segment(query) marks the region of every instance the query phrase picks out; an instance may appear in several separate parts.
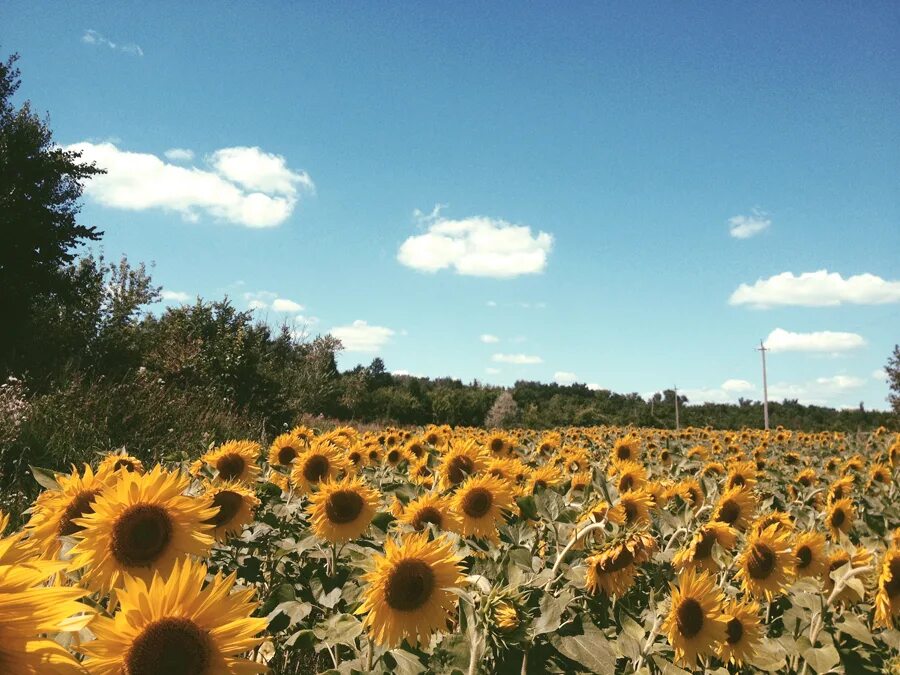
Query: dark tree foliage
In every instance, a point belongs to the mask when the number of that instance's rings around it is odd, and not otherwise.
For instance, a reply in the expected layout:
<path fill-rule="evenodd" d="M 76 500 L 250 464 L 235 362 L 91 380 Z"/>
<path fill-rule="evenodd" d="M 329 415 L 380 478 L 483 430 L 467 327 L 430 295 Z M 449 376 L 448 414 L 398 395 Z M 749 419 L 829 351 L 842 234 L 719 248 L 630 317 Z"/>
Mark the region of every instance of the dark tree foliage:
<path fill-rule="evenodd" d="M 0 65 L 0 239 L 0 314 L 3 318 L 3 328 L 0 332 L 0 373 L 27 369 L 34 354 L 28 347 L 32 335 L 42 327 L 35 322 L 34 306 L 51 299 L 61 306 L 75 301 L 79 290 L 65 270 L 65 266 L 73 261 L 78 243 L 100 239 L 97 229 L 76 223 L 84 181 L 101 172 L 97 167 L 78 163 L 79 154 L 65 151 L 53 144 L 51 129 L 32 110 L 27 101 L 17 110 L 11 99 L 20 86 L 19 71 L 15 66 L 18 56 L 14 54 Z"/>
<path fill-rule="evenodd" d="M 900 414 L 900 345 L 895 345 L 893 352 L 887 363 L 885 370 L 887 375 L 889 390 L 890 392 L 887 400 L 891 405 L 894 412 Z"/>

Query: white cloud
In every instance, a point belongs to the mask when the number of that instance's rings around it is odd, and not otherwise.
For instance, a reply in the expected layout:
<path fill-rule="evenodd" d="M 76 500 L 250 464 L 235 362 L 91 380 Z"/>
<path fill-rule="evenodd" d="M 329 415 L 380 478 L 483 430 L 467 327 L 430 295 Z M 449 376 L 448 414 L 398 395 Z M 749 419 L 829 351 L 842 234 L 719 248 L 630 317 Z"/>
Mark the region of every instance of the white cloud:
<path fill-rule="evenodd" d="M 137 211 L 158 208 L 179 213 L 186 221 L 197 222 L 202 211 L 216 219 L 254 228 L 273 227 L 282 223 L 293 213 L 299 194 L 298 188 L 313 189 L 308 175 L 287 170 L 282 157 L 265 153 L 258 148 L 225 148 L 214 153 L 211 159 L 213 170 L 169 164 L 153 154 L 123 151 L 111 143 L 82 142 L 69 146 L 65 149 L 81 152 L 84 161 L 93 162 L 107 170 L 107 174 L 96 176 L 86 184 L 85 194 L 104 206 Z M 243 157 L 247 162 L 247 168 L 239 169 L 232 164 L 235 156 Z"/>
<path fill-rule="evenodd" d="M 172 161 L 191 161 L 194 157 L 194 153 L 191 149 L 173 148 L 163 152 L 166 158 Z"/>
<path fill-rule="evenodd" d="M 398 370 L 391 371 L 391 374 L 395 376 L 409 376 L 410 374 L 409 370 L 400 369 Z"/>
<path fill-rule="evenodd" d="M 492 361 L 498 363 L 504 363 L 522 365 L 531 365 L 544 363 L 543 361 L 539 356 L 520 354 L 511 354 L 497 353 L 492 355 Z"/>
<path fill-rule="evenodd" d="M 739 215 L 732 217 L 728 220 L 730 233 L 732 237 L 740 239 L 746 239 L 756 235 L 769 228 L 772 222 L 764 212 L 754 209 L 751 215 Z"/>
<path fill-rule="evenodd" d="M 730 297 L 729 304 L 736 305 L 747 304 L 757 308 L 766 308 L 774 306 L 805 306 L 816 307 L 846 304 L 881 304 L 900 302 L 900 281 L 887 281 L 875 275 L 867 273 L 844 278 L 838 273 L 829 273 L 826 269 L 813 272 L 802 273 L 798 277 L 789 271 L 764 279 L 759 279 L 753 285 L 741 284 Z"/>
<path fill-rule="evenodd" d="M 786 352 L 790 351 L 834 353 L 856 349 L 866 345 L 865 339 L 858 334 L 845 332 L 822 331 L 806 333 L 790 332 L 777 327 L 769 335 L 765 342 L 765 346 L 773 352 Z"/>
<path fill-rule="evenodd" d="M 90 29 L 86 29 L 83 34 L 81 40 L 83 43 L 97 46 L 105 46 L 113 50 L 117 50 L 137 56 L 143 56 L 144 52 L 140 46 L 134 43 L 118 44 L 110 40 L 96 30 Z"/>
<path fill-rule="evenodd" d="M 313 316 L 309 316 L 298 314 L 294 319 L 296 323 L 305 325 L 310 326 L 317 325 L 321 320 L 317 317 Z"/>
<path fill-rule="evenodd" d="M 801 404 L 811 405 L 834 406 L 840 397 L 865 385 L 866 381 L 862 378 L 844 375 L 836 375 L 828 377 L 819 377 L 814 380 L 799 384 L 779 382 L 769 387 L 769 400 L 797 399 Z"/>
<path fill-rule="evenodd" d="M 589 383 L 586 385 L 589 390 L 594 391 L 598 391 L 603 389 L 603 388 L 600 384 L 596 383 Z"/>
<path fill-rule="evenodd" d="M 739 379 L 728 379 L 721 385 L 721 389 L 727 392 L 734 392 L 738 393 L 752 391 L 756 388 L 753 384 L 745 380 Z"/>
<path fill-rule="evenodd" d="M 377 352 L 388 343 L 391 337 L 395 334 L 394 330 L 385 327 L 370 325 L 365 320 L 356 320 L 349 326 L 338 326 L 331 329 L 330 333 L 341 341 L 346 351 L 351 352 Z"/>
<path fill-rule="evenodd" d="M 427 233 L 408 237 L 400 247 L 397 256 L 399 263 L 420 271 L 433 272 L 452 267 L 460 275 L 505 278 L 544 272 L 554 237 L 543 231 L 533 234 L 530 227 L 512 224 L 502 219 L 479 216 L 456 220 L 441 217 L 437 207 L 430 215 L 416 214 L 421 224 L 427 226 Z"/>
<path fill-rule="evenodd" d="M 496 336 L 488 334 L 483 334 L 480 336 L 480 340 L 482 343 L 491 344 L 499 342 L 499 338 Z"/>
<path fill-rule="evenodd" d="M 501 371 L 501 369 L 493 367 L 487 367 L 485 370 L 487 374 L 499 374 Z"/>
<path fill-rule="evenodd" d="M 273 311 L 289 313 L 292 312 L 299 312 L 303 310 L 303 306 L 289 299 L 283 298 L 276 298 L 272 303 L 271 307 Z"/>
<path fill-rule="evenodd" d="M 565 371 L 556 371 L 554 374 L 554 381 L 561 385 L 569 385 L 575 382 L 577 378 L 576 374 L 571 372 Z"/>
<path fill-rule="evenodd" d="M 185 292 L 163 289 L 160 294 L 162 301 L 168 301 L 184 303 L 188 302 L 190 298 L 189 294 Z"/>
<path fill-rule="evenodd" d="M 888 380 L 887 372 L 882 367 L 881 369 L 877 369 L 872 372 L 871 377 L 878 381 L 885 382 L 889 381 Z"/>

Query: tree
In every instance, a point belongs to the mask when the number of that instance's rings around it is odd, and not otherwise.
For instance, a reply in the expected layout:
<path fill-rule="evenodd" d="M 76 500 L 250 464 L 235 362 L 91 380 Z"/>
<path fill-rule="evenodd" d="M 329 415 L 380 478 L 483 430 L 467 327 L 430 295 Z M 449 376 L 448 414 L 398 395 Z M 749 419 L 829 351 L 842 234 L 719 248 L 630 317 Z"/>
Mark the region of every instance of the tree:
<path fill-rule="evenodd" d="M 2 244 L 0 248 L 0 312 L 5 327 L 0 333 L 0 372 L 21 371 L 31 365 L 23 358 L 22 347 L 40 327 L 34 322 L 33 309 L 36 302 L 49 300 L 64 305 L 71 303 L 78 291 L 64 270 L 75 258 L 74 249 L 82 243 L 99 239 L 102 233 L 76 222 L 84 181 L 101 172 L 96 166 L 78 163 L 81 154 L 64 150 L 53 143 L 51 129 L 32 110 L 27 101 L 17 111 L 11 100 L 21 83 L 19 70 L 15 65 L 19 55 L 14 54 L 0 64 L 0 229 Z"/>
<path fill-rule="evenodd" d="M 518 420 L 519 413 L 518 406 L 511 392 L 507 391 L 503 391 L 498 397 L 490 409 L 485 419 L 485 426 L 489 428 L 501 428 L 511 426 Z"/>
<path fill-rule="evenodd" d="M 900 345 L 895 345 L 893 352 L 886 365 L 885 369 L 890 392 L 887 400 L 895 413 L 900 413 Z"/>

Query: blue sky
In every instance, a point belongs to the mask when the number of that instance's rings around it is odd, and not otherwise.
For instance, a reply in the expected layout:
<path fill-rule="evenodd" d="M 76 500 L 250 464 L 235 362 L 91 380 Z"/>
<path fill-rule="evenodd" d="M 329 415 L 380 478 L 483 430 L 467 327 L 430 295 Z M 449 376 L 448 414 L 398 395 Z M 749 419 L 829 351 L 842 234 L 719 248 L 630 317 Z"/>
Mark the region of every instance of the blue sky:
<path fill-rule="evenodd" d="M 645 394 L 676 384 L 694 401 L 761 397 L 758 340 L 769 339 L 772 398 L 884 408 L 887 388 L 879 372 L 900 335 L 900 4 L 758 3 L 742 6 L 695 3 L 323 4 L 47 3 L 13 1 L 0 8 L 3 53 L 21 52 L 22 96 L 49 115 L 58 143 L 77 146 L 111 172 L 88 189 L 82 219 L 103 229 L 105 254 L 155 262 L 154 277 L 171 298 L 228 296 L 274 322 L 284 319 L 345 338 L 344 367 L 381 355 L 390 370 L 508 384 L 520 379 L 571 381 Z"/>

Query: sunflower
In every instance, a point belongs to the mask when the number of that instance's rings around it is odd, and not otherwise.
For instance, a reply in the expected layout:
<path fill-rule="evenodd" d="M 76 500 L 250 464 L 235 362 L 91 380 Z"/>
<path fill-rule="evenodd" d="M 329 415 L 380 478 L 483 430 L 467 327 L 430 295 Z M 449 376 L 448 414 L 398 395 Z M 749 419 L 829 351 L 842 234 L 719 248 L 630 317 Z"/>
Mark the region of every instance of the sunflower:
<path fill-rule="evenodd" d="M 744 549 L 737 560 L 738 571 L 735 576 L 735 581 L 740 581 L 744 591 L 756 598 L 764 598 L 769 601 L 784 591 L 793 577 L 794 561 L 787 533 L 779 530 L 777 525 L 772 525 L 760 533 L 750 532 Z"/>
<path fill-rule="evenodd" d="M 888 628 L 894 628 L 894 618 L 900 615 L 900 548 L 890 548 L 885 552 L 880 573 L 878 579 L 878 589 L 875 601 L 876 612 L 875 617 L 877 623 Z"/>
<path fill-rule="evenodd" d="M 434 483 L 434 473 L 428 463 L 428 457 L 424 457 L 420 460 L 411 462 L 408 466 L 408 472 L 411 482 L 425 487 L 431 489 Z"/>
<path fill-rule="evenodd" d="M 485 474 L 493 476 L 514 484 L 516 473 L 523 465 L 520 459 L 506 458 L 499 459 L 493 458 L 488 460 L 485 466 Z"/>
<path fill-rule="evenodd" d="M 829 503 L 849 497 L 853 493 L 854 482 L 852 477 L 842 477 L 831 484 L 828 493 L 828 501 Z"/>
<path fill-rule="evenodd" d="M 845 498 L 834 501 L 830 504 L 825 515 L 825 522 L 831 534 L 834 538 L 838 538 L 842 534 L 848 533 L 852 527 L 855 517 L 855 509 L 852 502 L 849 498 Z"/>
<path fill-rule="evenodd" d="M 679 574 L 677 586 L 671 583 L 671 605 L 663 627 L 674 650 L 676 660 L 681 666 L 694 667 L 698 658 L 714 654 L 717 645 L 725 640 L 727 636 L 725 619 L 722 614 L 723 594 L 715 584 L 715 578 L 703 571 L 687 568 Z"/>
<path fill-rule="evenodd" d="M 301 492 L 306 493 L 323 481 L 335 479 L 341 471 L 346 471 L 349 466 L 349 462 L 332 442 L 317 440 L 294 460 L 291 476 L 292 484 Z"/>
<path fill-rule="evenodd" d="M 640 454 L 640 448 L 639 439 L 634 436 L 627 436 L 617 440 L 612 449 L 610 459 L 610 463 L 618 461 L 637 461 Z"/>
<path fill-rule="evenodd" d="M 740 487 L 736 487 L 727 490 L 721 495 L 713 514 L 713 520 L 724 522 L 739 530 L 744 530 L 750 522 L 756 507 L 756 499 L 748 489 Z"/>
<path fill-rule="evenodd" d="M 318 490 L 310 495 L 307 511 L 310 517 L 311 529 L 319 537 L 333 543 L 342 543 L 358 537 L 368 528 L 380 503 L 380 495 L 361 478 L 346 477 L 342 481 L 336 482 L 331 480 L 322 482 Z"/>
<path fill-rule="evenodd" d="M 814 531 L 799 533 L 794 543 L 793 554 L 795 559 L 794 570 L 795 575 L 799 577 L 818 577 L 824 572 L 827 565 L 825 550 L 826 543 L 824 534 Z"/>
<path fill-rule="evenodd" d="M 889 485 L 892 481 L 891 469 L 886 465 L 882 463 L 875 463 L 870 469 L 869 474 L 868 489 L 879 485 L 884 486 Z"/>
<path fill-rule="evenodd" d="M 80 588 L 45 584 L 47 580 L 65 570 L 66 564 L 61 562 L 32 560 L 24 564 L 0 564 L 0 672 L 18 675 L 41 675 L 49 672 L 58 675 L 72 675 L 85 673 L 83 667 L 61 646 L 51 639 L 46 639 L 46 635 L 62 632 L 77 632 L 86 626 L 93 617 L 88 606 L 77 601 L 89 592 Z M 10 544 L 18 544 L 18 538 L 0 539 L 0 550 L 8 548 Z"/>
<path fill-rule="evenodd" d="M 725 473 L 725 466 L 721 462 L 715 461 L 710 461 L 704 465 L 701 471 L 702 476 L 710 478 L 717 478 Z"/>
<path fill-rule="evenodd" d="M 56 477 L 59 488 L 54 490 L 45 490 L 36 499 L 31 517 L 25 528 L 30 542 L 47 558 L 57 557 L 62 545 L 59 537 L 70 537 L 79 533 L 83 528 L 74 521 L 93 511 L 96 498 L 106 489 L 108 480 L 98 473 L 94 473 L 89 465 L 85 464 L 83 474 L 79 474 L 74 465 L 70 475 L 61 474 Z"/>
<path fill-rule="evenodd" d="M 302 443 L 306 445 L 311 443 L 315 436 L 315 431 L 304 425 L 299 425 L 291 429 L 289 433 L 296 438 Z"/>
<path fill-rule="evenodd" d="M 556 466 L 546 464 L 535 469 L 530 473 L 527 486 L 526 493 L 531 494 L 536 492 L 540 489 L 552 488 L 560 484 L 564 479 L 562 474 Z"/>
<path fill-rule="evenodd" d="M 745 661 L 754 654 L 761 645 L 764 635 L 759 618 L 760 605 L 755 602 L 741 602 L 734 600 L 728 600 L 723 607 L 723 617 L 726 622 L 726 638 L 719 646 L 718 656 L 724 663 L 742 666 Z"/>
<path fill-rule="evenodd" d="M 787 513 L 775 510 L 760 516 L 755 519 L 751 526 L 752 531 L 759 533 L 766 529 L 772 525 L 776 525 L 778 529 L 789 534 L 793 533 L 794 529 L 794 523 L 792 517 Z"/>
<path fill-rule="evenodd" d="M 91 675 L 149 674 L 244 675 L 266 672 L 266 666 L 240 657 L 264 641 L 256 636 L 266 628 L 268 619 L 250 617 L 256 607 L 253 588 L 234 592 L 235 575 L 224 578 L 218 573 L 204 586 L 207 575 L 207 566 L 186 559 L 176 564 L 167 576 L 154 574 L 149 583 L 139 578 L 126 577 L 124 588 L 117 593 L 120 608 L 112 618 L 99 617 L 89 626 L 97 639 L 78 648 L 89 657 L 85 664 Z"/>
<path fill-rule="evenodd" d="M 124 452 L 113 452 L 106 455 L 98 464 L 97 474 L 104 476 L 121 471 L 143 473 L 144 469 L 141 460 Z"/>
<path fill-rule="evenodd" d="M 701 461 L 706 461 L 709 455 L 708 449 L 704 446 L 700 445 L 696 445 L 689 449 L 686 456 L 689 459 Z"/>
<path fill-rule="evenodd" d="M 307 442 L 295 435 L 290 433 L 286 433 L 278 436 L 274 439 L 269 449 L 268 458 L 268 463 L 274 466 L 289 467 L 307 446 Z"/>
<path fill-rule="evenodd" d="M 482 452 L 478 444 L 474 440 L 470 439 L 460 443 L 456 443 L 448 448 L 441 456 L 439 472 L 441 479 L 441 488 L 446 489 L 456 487 L 469 477 L 474 475 L 482 470 L 486 463 Z"/>
<path fill-rule="evenodd" d="M 650 510 L 654 505 L 653 497 L 644 490 L 635 490 L 621 495 L 618 502 L 614 508 L 610 510 L 609 519 L 613 523 L 620 519 L 622 523 L 629 525 L 650 524 Z"/>
<path fill-rule="evenodd" d="M 671 562 L 680 569 L 689 566 L 694 566 L 711 573 L 715 573 L 719 565 L 713 556 L 713 550 L 716 545 L 727 551 L 733 548 L 737 539 L 737 532 L 731 527 L 724 523 L 713 521 L 700 527 L 686 547 L 678 551 Z"/>
<path fill-rule="evenodd" d="M 274 470 L 270 470 L 267 476 L 267 482 L 276 486 L 283 492 L 288 492 L 290 489 L 290 482 L 289 477 Z"/>
<path fill-rule="evenodd" d="M 459 532 L 465 536 L 471 536 L 488 539 L 496 542 L 498 538 L 497 529 L 499 523 L 503 521 L 504 513 L 513 509 L 514 503 L 509 484 L 494 476 L 482 476 L 467 479 L 458 489 L 452 499 L 452 509 L 461 522 Z"/>
<path fill-rule="evenodd" d="M 368 584 L 363 595 L 363 601 L 355 614 L 364 614 L 363 623 L 376 643 L 389 647 L 397 646 L 404 638 L 413 644 L 427 644 L 432 634 L 445 628 L 457 603 L 457 596 L 448 589 L 462 585 L 464 580 L 460 559 L 453 551 L 451 542 L 443 535 L 429 542 L 427 533 L 408 534 L 399 544 L 390 538 L 385 541 L 385 555 L 374 554 L 374 570 L 362 576 Z"/>
<path fill-rule="evenodd" d="M 742 487 L 746 486 L 752 488 L 757 483 L 757 470 L 754 462 L 738 462 L 730 469 L 726 478 L 725 483 L 725 488 Z"/>
<path fill-rule="evenodd" d="M 201 457 L 200 461 L 215 470 L 217 478 L 224 481 L 235 480 L 250 483 L 255 482 L 260 469 L 257 463 L 261 451 L 260 444 L 247 440 L 231 440 L 206 453 Z"/>
<path fill-rule="evenodd" d="M 816 484 L 818 478 L 815 470 L 810 467 L 799 472 L 794 479 L 795 483 L 805 488 L 808 488 Z"/>
<path fill-rule="evenodd" d="M 647 471 L 645 467 L 637 462 L 629 461 L 624 461 L 611 464 L 609 468 L 609 474 L 616 476 L 616 486 L 619 493 L 623 493 L 644 487 L 647 482 Z"/>
<path fill-rule="evenodd" d="M 508 453 L 512 446 L 512 445 L 507 435 L 499 431 L 493 431 L 487 435 L 485 442 L 485 446 L 488 452 L 495 456 L 499 456 Z"/>
<path fill-rule="evenodd" d="M 518 612 L 513 604 L 501 600 L 494 609 L 494 623 L 499 630 L 504 633 L 509 633 L 514 631 L 520 626 L 520 620 Z"/>
<path fill-rule="evenodd" d="M 428 455 L 428 450 L 424 442 L 418 438 L 412 438 L 404 445 L 404 453 L 410 458 L 417 460 L 421 460 Z"/>
<path fill-rule="evenodd" d="M 259 507 L 260 501 L 253 492 L 237 481 L 230 481 L 225 483 L 216 483 L 207 482 L 204 486 L 203 497 L 209 499 L 213 507 L 217 509 L 216 515 L 204 522 L 211 525 L 215 528 L 213 534 L 217 541 L 224 542 L 229 536 L 239 534 L 243 531 L 244 526 L 252 522 L 255 510 Z"/>
<path fill-rule="evenodd" d="M 621 597 L 632 587 L 637 571 L 637 566 L 649 560 L 656 547 L 656 540 L 647 532 L 640 532 L 629 536 L 625 540 L 608 545 L 587 559 L 586 589 L 592 593 L 604 592 L 607 596 Z"/>
<path fill-rule="evenodd" d="M 397 516 L 397 520 L 401 523 L 408 525 L 417 531 L 425 530 L 430 523 L 440 530 L 458 532 L 460 527 L 460 522 L 458 517 L 452 509 L 450 501 L 447 497 L 438 495 L 434 493 L 428 493 L 408 502 Z"/>
<path fill-rule="evenodd" d="M 699 482 L 695 478 L 690 478 L 681 481 L 675 485 L 675 492 L 684 501 L 694 509 L 698 509 L 703 503 L 705 499 L 704 492 Z"/>
<path fill-rule="evenodd" d="M 94 502 L 94 510 L 72 521 L 84 529 L 80 534 L 81 539 L 71 551 L 73 569 L 86 568 L 83 579 L 91 589 L 104 590 L 120 586 L 124 576 L 129 575 L 149 580 L 156 570 L 166 575 L 173 569 L 178 559 L 186 555 L 204 555 L 213 543 L 212 526 L 206 523 L 218 513 L 207 501 L 182 496 L 189 483 L 189 477 L 176 473 L 170 473 L 157 466 L 145 475 L 125 473 L 118 482 L 99 495 Z"/>
<path fill-rule="evenodd" d="M 583 471 L 573 474 L 571 481 L 571 490 L 578 491 L 586 489 L 589 484 L 590 486 L 592 479 L 592 475 L 590 471 Z"/>

